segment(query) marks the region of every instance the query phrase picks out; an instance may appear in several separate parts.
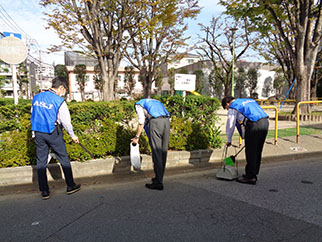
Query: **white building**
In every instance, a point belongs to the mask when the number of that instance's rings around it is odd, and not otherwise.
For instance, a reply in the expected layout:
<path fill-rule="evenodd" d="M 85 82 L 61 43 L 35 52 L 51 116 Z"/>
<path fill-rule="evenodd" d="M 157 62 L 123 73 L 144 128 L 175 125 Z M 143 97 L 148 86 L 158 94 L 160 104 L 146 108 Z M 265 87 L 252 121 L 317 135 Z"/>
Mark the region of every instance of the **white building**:
<path fill-rule="evenodd" d="M 85 99 L 91 99 L 96 101 L 100 100 L 101 93 L 95 88 L 95 83 L 94 79 L 95 73 L 94 71 L 95 59 L 86 59 L 85 57 L 81 57 L 74 53 L 69 52 L 65 54 L 65 62 L 67 59 L 67 64 L 71 64 L 67 67 L 69 74 L 70 88 L 69 99 L 72 100 L 81 101 L 81 94 L 76 79 L 76 75 L 74 72 L 75 65 L 80 64 L 85 64 L 87 67 L 85 90 Z M 204 87 L 204 93 L 213 97 L 214 92 L 210 90 L 211 88 L 207 81 L 213 68 L 211 61 L 201 61 L 201 59 L 198 55 L 190 54 L 183 54 L 180 58 L 168 63 L 162 67 L 163 75 L 163 79 L 161 91 L 169 94 L 170 86 L 168 82 L 167 71 L 171 68 L 178 70 L 185 68 L 188 72 L 190 74 L 197 70 L 202 70 L 206 81 Z M 273 69 L 277 67 L 262 63 L 257 63 L 242 61 L 236 63 L 235 76 L 238 68 L 243 67 L 246 71 L 251 68 L 253 68 L 257 70 L 259 74 L 258 78 L 257 87 L 255 91 L 258 95 L 258 99 L 265 99 L 271 96 L 275 95 L 275 90 L 273 87 L 275 72 Z M 125 75 L 125 68 L 120 66 L 119 70 L 118 79 L 116 85 L 116 98 L 127 97 L 125 98 L 130 98 L 126 91 L 124 79 Z M 143 89 L 142 85 L 139 81 L 139 70 L 134 70 L 134 77 L 136 83 L 132 94 L 139 95 L 143 93 Z M 156 91 L 155 82 L 152 85 L 152 92 Z"/>
<path fill-rule="evenodd" d="M 255 91 L 258 95 L 258 99 L 265 99 L 276 94 L 276 90 L 273 88 L 275 72 L 276 66 L 271 65 L 263 63 L 249 62 L 244 61 L 240 61 L 236 63 L 235 70 L 235 78 L 236 76 L 238 68 L 244 68 L 246 72 L 251 68 L 256 69 L 259 75 L 258 77 L 257 84 Z M 199 61 L 189 65 L 184 66 L 187 70 L 189 74 L 193 73 L 197 70 L 202 70 L 204 75 L 204 79 L 206 80 L 203 91 L 208 95 L 214 96 L 212 89 L 208 81 L 209 80 L 209 76 L 213 68 L 211 61 Z M 235 90 L 235 96 L 237 91 L 239 90 Z M 219 99 L 223 98 L 220 95 Z M 250 95 L 247 92 L 246 95 Z M 177 69 L 183 68 L 182 67 Z"/>
<path fill-rule="evenodd" d="M 186 54 L 182 54 L 184 55 L 180 56 L 180 59 L 171 61 L 167 64 L 167 69 L 173 68 L 178 69 L 192 64 L 200 61 L 201 59 L 199 55 L 191 54 L 192 53 L 188 53 Z"/>
<path fill-rule="evenodd" d="M 171 88 L 168 82 L 168 75 L 167 77 L 168 71 L 169 69 L 173 68 L 177 70 L 178 70 L 181 68 L 185 68 L 194 64 L 200 62 L 201 59 L 199 55 L 192 54 L 190 53 L 186 53 L 188 54 L 183 54 L 178 56 L 181 57 L 172 61 L 171 60 L 164 66 L 162 68 L 163 75 L 162 88 L 161 88 L 163 92 L 168 93 L 169 93 Z"/>
<path fill-rule="evenodd" d="M 90 100 L 98 101 L 102 99 L 101 93 L 95 87 L 95 73 L 93 65 L 92 67 L 86 67 L 86 71 L 85 94 L 85 100 L 92 99 Z M 82 101 L 80 89 L 76 79 L 76 75 L 74 71 L 74 66 L 66 66 L 69 74 L 69 99 L 71 100 Z M 124 67 L 120 67 L 118 72 L 118 76 L 116 88 L 117 93 L 116 94 L 116 98 L 123 98 L 121 97 L 131 98 L 127 94 L 125 89 L 126 89 L 124 80 L 126 71 Z M 136 82 L 132 94 L 136 95 L 140 95 L 143 89 L 142 84 L 138 81 L 139 75 L 138 70 L 134 69 L 134 79 Z"/>

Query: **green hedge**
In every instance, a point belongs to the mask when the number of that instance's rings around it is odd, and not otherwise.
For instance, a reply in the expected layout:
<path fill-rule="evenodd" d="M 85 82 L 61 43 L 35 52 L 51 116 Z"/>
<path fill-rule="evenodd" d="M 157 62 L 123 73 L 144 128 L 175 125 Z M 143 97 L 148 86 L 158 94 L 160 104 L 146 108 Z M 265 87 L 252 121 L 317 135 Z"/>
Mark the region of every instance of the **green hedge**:
<path fill-rule="evenodd" d="M 111 156 L 124 156 L 129 155 L 129 147 L 130 139 L 135 136 L 137 123 L 134 108 L 135 101 L 112 101 L 110 102 L 74 102 L 68 103 L 69 108 L 75 133 L 79 138 L 81 143 L 93 154 L 95 158 L 101 158 Z M 214 112 L 219 108 L 220 104 L 217 99 L 207 97 L 187 96 L 185 100 L 180 96 L 173 96 L 169 97 L 153 97 L 163 102 L 171 114 L 171 130 L 169 144 L 169 150 L 192 150 L 221 147 L 222 141 L 219 135 L 221 130 L 216 125 L 217 118 Z M 0 167 L 9 167 L 29 165 L 36 163 L 35 145 L 30 133 L 30 114 L 31 102 L 22 102 L 17 105 L 13 105 L 8 101 L 4 101 L 0 98 L 0 103 L 6 103 L 0 107 Z M 67 150 L 71 160 L 85 161 L 91 158 L 79 145 L 72 142 L 70 137 L 64 132 Z M 149 146 L 147 137 L 144 133 L 140 139 L 140 152 L 144 154 L 150 154 L 151 151 Z"/>

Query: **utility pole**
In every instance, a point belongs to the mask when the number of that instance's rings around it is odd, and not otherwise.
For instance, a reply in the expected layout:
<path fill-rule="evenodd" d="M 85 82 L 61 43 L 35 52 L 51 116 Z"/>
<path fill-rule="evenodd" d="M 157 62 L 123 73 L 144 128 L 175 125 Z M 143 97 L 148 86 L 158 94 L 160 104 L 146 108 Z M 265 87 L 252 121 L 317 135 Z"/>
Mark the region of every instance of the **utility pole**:
<path fill-rule="evenodd" d="M 43 87 L 42 76 L 42 63 L 41 54 L 41 50 L 39 50 L 39 62 L 40 60 L 39 67 L 39 75 L 40 89 L 41 93 L 43 91 Z"/>
<path fill-rule="evenodd" d="M 238 29 L 236 28 L 232 28 L 230 29 L 232 32 L 232 91 L 231 93 L 233 98 L 234 94 L 234 70 L 235 54 L 235 31 Z"/>

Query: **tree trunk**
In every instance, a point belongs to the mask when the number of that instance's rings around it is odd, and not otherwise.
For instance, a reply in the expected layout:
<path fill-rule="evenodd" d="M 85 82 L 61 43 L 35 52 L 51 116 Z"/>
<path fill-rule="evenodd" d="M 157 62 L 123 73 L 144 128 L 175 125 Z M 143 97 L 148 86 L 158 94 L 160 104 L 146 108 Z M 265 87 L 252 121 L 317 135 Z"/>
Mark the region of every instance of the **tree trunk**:
<path fill-rule="evenodd" d="M 101 76 L 103 85 L 103 101 L 109 101 L 114 100 L 114 86 L 115 78 L 110 67 L 107 71 L 107 68 L 108 66 L 104 58 L 102 57 L 98 57 L 99 64 L 101 72 Z"/>
<path fill-rule="evenodd" d="M 225 97 L 233 95 L 232 94 L 232 92 L 231 83 L 225 83 L 225 88 L 224 95 Z"/>
<path fill-rule="evenodd" d="M 317 75 L 317 71 L 315 70 L 312 76 L 311 85 L 311 98 L 315 98 L 316 100 L 317 94 L 317 86 L 318 80 Z"/>
<path fill-rule="evenodd" d="M 296 105 L 300 102 L 303 101 L 307 101 L 307 85 L 305 76 L 303 76 L 303 72 L 301 72 L 298 70 L 297 86 L 297 90 Z M 300 105 L 300 113 L 307 113 L 309 112 L 308 107 L 307 105 Z"/>
<path fill-rule="evenodd" d="M 316 78 L 313 78 L 311 84 L 311 98 L 316 98 L 317 96 L 317 82 Z"/>
<path fill-rule="evenodd" d="M 151 74 L 146 75 L 144 78 L 143 76 L 144 80 L 144 97 L 147 98 L 151 98 L 151 92 L 152 82 L 152 78 Z"/>
<path fill-rule="evenodd" d="M 226 82 L 224 79 L 224 87 L 225 85 L 224 95 L 225 97 L 230 96 L 232 96 L 232 71 L 230 71 L 227 73 L 227 77 Z"/>
<path fill-rule="evenodd" d="M 80 88 L 81 98 L 82 103 L 84 100 L 85 102 L 85 96 L 84 89 L 82 88 Z"/>

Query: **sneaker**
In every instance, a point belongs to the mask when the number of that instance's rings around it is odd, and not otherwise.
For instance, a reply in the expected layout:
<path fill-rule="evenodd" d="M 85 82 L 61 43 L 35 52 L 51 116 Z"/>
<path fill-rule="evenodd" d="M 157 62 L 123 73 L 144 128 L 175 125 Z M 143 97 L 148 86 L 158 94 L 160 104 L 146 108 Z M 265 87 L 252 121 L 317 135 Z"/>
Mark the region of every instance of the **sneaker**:
<path fill-rule="evenodd" d="M 41 194 L 43 200 L 46 200 L 50 198 L 50 192 L 48 191 L 42 191 Z"/>
<path fill-rule="evenodd" d="M 72 187 L 67 187 L 67 192 L 65 192 L 69 195 L 74 193 L 80 190 L 81 186 L 80 184 L 76 184 Z"/>

